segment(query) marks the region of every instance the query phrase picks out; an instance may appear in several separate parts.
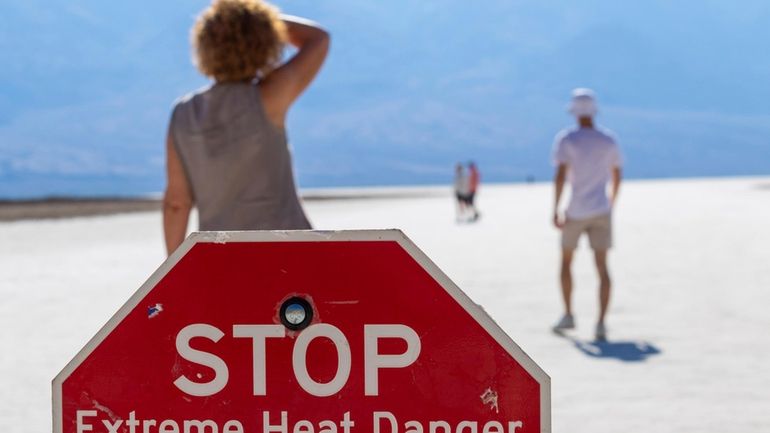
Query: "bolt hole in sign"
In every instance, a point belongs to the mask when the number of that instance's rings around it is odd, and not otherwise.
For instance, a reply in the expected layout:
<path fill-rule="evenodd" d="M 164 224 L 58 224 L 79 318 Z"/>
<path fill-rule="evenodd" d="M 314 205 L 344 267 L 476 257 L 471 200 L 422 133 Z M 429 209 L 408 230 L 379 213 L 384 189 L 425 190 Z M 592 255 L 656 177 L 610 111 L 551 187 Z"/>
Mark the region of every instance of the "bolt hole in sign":
<path fill-rule="evenodd" d="M 538 433 L 550 431 L 550 378 L 474 303 L 400 231 L 392 230 L 328 232 L 208 232 L 192 234 L 53 380 L 53 433 Z"/>

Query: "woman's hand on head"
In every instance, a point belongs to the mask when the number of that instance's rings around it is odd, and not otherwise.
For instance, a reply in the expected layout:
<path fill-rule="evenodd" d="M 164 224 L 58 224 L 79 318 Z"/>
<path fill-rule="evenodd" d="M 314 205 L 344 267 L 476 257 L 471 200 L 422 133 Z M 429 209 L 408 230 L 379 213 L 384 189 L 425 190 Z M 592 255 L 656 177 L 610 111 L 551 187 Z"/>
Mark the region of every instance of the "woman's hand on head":
<path fill-rule="evenodd" d="M 319 71 L 328 53 L 330 42 L 330 35 L 317 24 L 305 19 L 286 15 L 282 15 L 282 19 L 286 25 L 288 42 L 299 50 L 287 61 L 264 77 L 260 83 L 260 89 L 267 114 L 274 124 L 282 127 L 289 109 L 292 104 L 311 83 Z"/>

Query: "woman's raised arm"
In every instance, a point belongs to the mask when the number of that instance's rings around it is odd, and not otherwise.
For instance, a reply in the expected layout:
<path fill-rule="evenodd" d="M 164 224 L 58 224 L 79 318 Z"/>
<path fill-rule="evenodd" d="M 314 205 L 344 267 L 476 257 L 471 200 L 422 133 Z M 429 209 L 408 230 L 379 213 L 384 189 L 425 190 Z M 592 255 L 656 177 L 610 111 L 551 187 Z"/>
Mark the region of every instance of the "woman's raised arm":
<path fill-rule="evenodd" d="M 270 119 L 279 126 L 283 126 L 286 115 L 291 105 L 309 85 L 318 73 L 328 53 L 330 41 L 329 33 L 322 29 L 317 23 L 298 17 L 283 15 L 282 19 L 286 26 L 289 43 L 295 46 L 298 50 L 296 54 L 286 62 L 268 74 L 260 83 L 260 87 L 266 111 Z"/>

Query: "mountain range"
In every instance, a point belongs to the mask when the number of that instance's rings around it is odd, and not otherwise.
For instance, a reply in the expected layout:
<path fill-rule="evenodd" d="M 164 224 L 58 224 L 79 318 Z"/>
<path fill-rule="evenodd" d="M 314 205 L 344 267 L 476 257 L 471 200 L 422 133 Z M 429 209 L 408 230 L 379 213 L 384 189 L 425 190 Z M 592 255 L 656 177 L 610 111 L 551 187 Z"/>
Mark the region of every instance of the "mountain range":
<path fill-rule="evenodd" d="M 430 184 L 449 183 L 455 161 L 476 160 L 486 182 L 507 182 L 551 177 L 550 152 L 554 134 L 573 123 L 565 110 L 572 87 L 591 87 L 599 94 L 600 123 L 616 132 L 626 159 L 626 176 L 640 178 L 770 174 L 770 59 L 764 47 L 770 36 L 770 3 L 760 0 L 729 2 L 710 0 L 586 0 L 582 2 L 547 0 L 388 0 L 284 0 L 277 3 L 284 12 L 308 17 L 322 23 L 332 34 L 332 50 L 322 73 L 289 114 L 288 128 L 300 187 Z M 0 198 L 25 198 L 58 195 L 139 195 L 161 191 L 164 186 L 164 140 L 170 109 L 176 98 L 208 83 L 190 63 L 189 26 L 207 2 L 178 0 L 118 2 L 75 0 L 29 0 L 0 3 L 0 48 L 5 58 L 0 73 Z"/>

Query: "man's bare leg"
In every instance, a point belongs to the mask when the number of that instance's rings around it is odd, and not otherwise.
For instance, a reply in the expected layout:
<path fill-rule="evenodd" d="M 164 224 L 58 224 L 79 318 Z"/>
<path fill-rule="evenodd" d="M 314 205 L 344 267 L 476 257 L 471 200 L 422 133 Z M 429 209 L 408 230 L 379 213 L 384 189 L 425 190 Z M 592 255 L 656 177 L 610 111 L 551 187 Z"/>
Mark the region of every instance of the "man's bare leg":
<path fill-rule="evenodd" d="M 571 306 L 572 284 L 571 265 L 573 254 L 572 250 L 563 249 L 562 254 L 562 258 L 560 278 L 564 305 L 565 309 L 565 313 L 559 321 L 553 328 L 553 331 L 559 334 L 566 330 L 574 329 L 575 325 Z"/>
<path fill-rule="evenodd" d="M 596 250 L 594 252 L 597 271 L 600 279 L 599 294 L 599 304 L 600 306 L 598 324 L 604 324 L 605 317 L 607 312 L 610 298 L 611 286 L 611 281 L 607 264 L 607 250 Z"/>
<path fill-rule="evenodd" d="M 571 316 L 572 314 L 572 307 L 571 300 L 573 284 L 571 272 L 571 266 L 574 250 L 562 249 L 562 257 L 560 277 L 561 286 L 566 315 Z"/>

